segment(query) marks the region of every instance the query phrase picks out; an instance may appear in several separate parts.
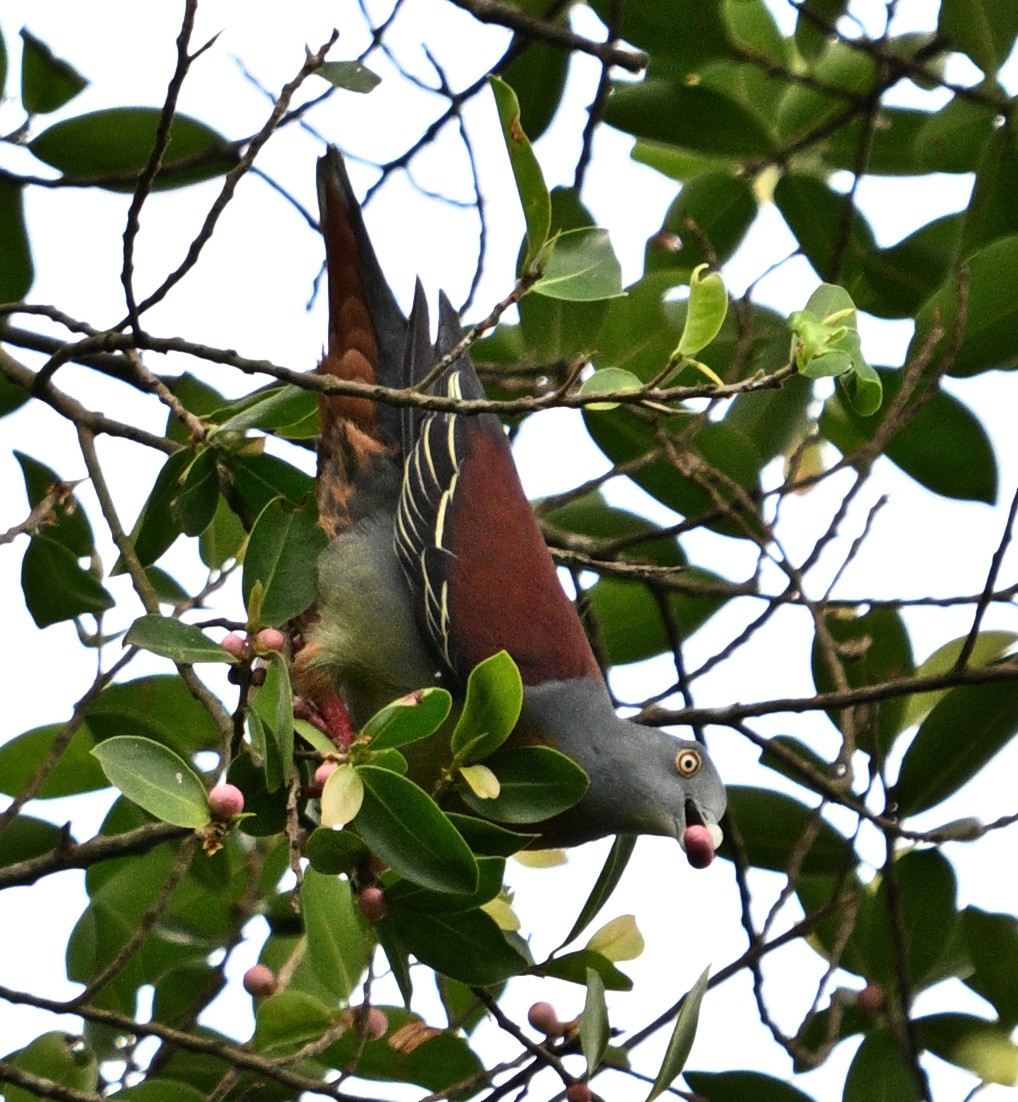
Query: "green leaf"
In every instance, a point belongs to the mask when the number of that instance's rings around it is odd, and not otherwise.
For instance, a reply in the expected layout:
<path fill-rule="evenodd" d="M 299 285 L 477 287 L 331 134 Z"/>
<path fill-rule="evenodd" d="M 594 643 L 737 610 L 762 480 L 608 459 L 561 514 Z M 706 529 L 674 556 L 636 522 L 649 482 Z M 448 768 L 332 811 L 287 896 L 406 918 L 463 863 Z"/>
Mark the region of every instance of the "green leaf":
<path fill-rule="evenodd" d="M 264 454 L 247 455 L 231 452 L 224 456 L 226 471 L 236 494 L 246 511 L 241 510 L 241 515 L 248 527 L 274 498 L 281 497 L 290 505 L 296 507 L 315 494 L 314 478 L 272 455 Z"/>
<path fill-rule="evenodd" d="M 750 865 L 781 872 L 787 870 L 794 854 L 800 858 L 804 837 L 813 834 L 817 817 L 814 811 L 788 796 L 777 792 L 745 786 L 731 785 L 727 787 L 728 799 L 728 822 L 739 831 Z M 818 828 L 800 866 L 803 874 L 838 873 L 853 866 L 856 860 L 848 840 L 821 818 Z M 717 855 L 732 860 L 732 829 L 726 828 L 724 841 Z"/>
<path fill-rule="evenodd" d="M 133 190 L 137 176 L 149 160 L 162 110 L 152 107 L 118 107 L 101 110 L 64 120 L 51 126 L 28 143 L 33 154 L 62 173 L 116 191 Z M 237 163 L 237 153 L 224 137 L 195 119 L 179 114 L 174 116 L 170 131 L 170 140 L 154 185 L 156 189 L 178 187 L 222 175 Z"/>
<path fill-rule="evenodd" d="M 479 799 L 467 788 L 461 788 L 460 794 L 465 804 L 482 816 L 503 822 L 526 824 L 539 822 L 575 805 L 582 797 L 587 785 L 587 777 L 581 768 L 564 755 L 548 747 L 538 746 L 501 749 L 486 759 L 485 764 L 497 775 L 501 788 L 500 795 L 494 799 Z"/>
<path fill-rule="evenodd" d="M 94 551 L 94 539 L 90 523 L 76 496 L 70 492 L 68 484 L 58 476 L 52 468 L 22 452 L 15 451 L 13 454 L 22 470 L 29 506 L 34 508 L 52 491 L 58 488 L 68 488 L 54 505 L 42 531 L 49 538 L 64 545 L 79 558 L 92 555 Z"/>
<path fill-rule="evenodd" d="M 920 1102 L 919 1083 L 892 1036 L 883 1028 L 866 1035 L 856 1053 L 849 1068 L 845 1082 L 843 1102 Z"/>
<path fill-rule="evenodd" d="M 917 1019 L 915 1023 L 922 1045 L 939 1057 L 971 1072 L 983 1082 L 1011 1086 L 1018 1084 L 1018 1047 L 1010 1038 L 1009 1031 L 997 1023 L 962 1013 L 942 1013 Z"/>
<path fill-rule="evenodd" d="M 373 766 L 362 766 L 357 769 L 364 783 L 364 801 L 353 824 L 374 854 L 411 882 L 437 892 L 465 893 L 475 891 L 478 874 L 477 863 L 462 837 L 430 797 L 408 778 Z"/>
<path fill-rule="evenodd" d="M 626 961 L 636 959 L 644 952 L 645 944 L 634 915 L 629 914 L 619 916 L 600 927 L 590 938 L 585 946 L 588 950 L 600 953 L 612 962 Z"/>
<path fill-rule="evenodd" d="M 23 199 L 23 185 L 13 180 L 0 177 L 0 302 L 18 302 L 26 296 L 34 280 L 34 272 L 30 246 L 24 218 Z"/>
<path fill-rule="evenodd" d="M 171 509 L 185 534 L 191 536 L 197 536 L 207 528 L 214 518 L 219 501 L 220 491 L 215 452 L 209 448 L 203 448 L 198 451 L 193 463 L 189 467 L 184 477 L 182 487 L 171 503 Z"/>
<path fill-rule="evenodd" d="M 220 437 L 231 434 L 242 433 L 250 429 L 279 430 L 301 422 L 316 411 L 315 395 L 304 389 L 291 384 L 271 387 L 224 406 L 220 405 L 212 413 L 211 419 L 218 423 L 212 435 Z"/>
<path fill-rule="evenodd" d="M 368 855 L 368 850 L 362 839 L 352 832 L 318 828 L 310 834 L 306 847 L 306 854 L 313 868 L 323 874 L 330 876 L 352 873 Z"/>
<path fill-rule="evenodd" d="M 381 83 L 381 77 L 359 61 L 353 60 L 339 60 L 341 61 L 326 62 L 315 70 L 315 75 L 323 78 L 336 87 L 344 90 L 361 94 L 368 94 Z"/>
<path fill-rule="evenodd" d="M 975 185 L 967 208 L 964 213 L 958 255 L 964 258 L 995 240 L 1018 232 L 1018 210 L 1010 200 L 1010 186 L 1018 173 L 1018 138 L 1014 124 L 1006 124 L 994 130 L 986 145 L 977 170 Z M 941 281 L 949 272 L 943 271 Z"/>
<path fill-rule="evenodd" d="M 457 765 L 471 763 L 487 757 L 501 746 L 517 724 L 523 700 L 522 679 L 515 663 L 506 651 L 502 650 L 477 664 L 469 674 L 463 708 L 452 735 L 451 746 Z"/>
<path fill-rule="evenodd" d="M 132 531 L 131 536 L 135 552 L 142 566 L 148 566 L 156 562 L 175 541 L 182 532 L 179 521 L 172 511 L 172 503 L 180 488 L 180 482 L 194 457 L 194 449 L 182 448 L 169 456 L 155 479 L 152 490 L 141 511 Z M 122 574 L 125 568 L 121 557 L 112 570 L 113 575 Z"/>
<path fill-rule="evenodd" d="M 498 896 L 501 889 L 506 859 L 490 856 L 477 858 L 479 873 L 477 888 L 471 893 L 458 894 L 429 891 L 404 879 L 398 879 L 385 885 L 385 897 L 391 914 L 397 908 L 433 913 L 455 913 L 478 908 Z"/>
<path fill-rule="evenodd" d="M 70 1091 L 95 1092 L 97 1084 L 97 1057 L 83 1039 L 64 1030 L 55 1030 L 43 1034 L 7 1058 L 19 1070 L 52 1082 Z M 39 1095 L 33 1090 L 5 1083 L 4 1096 L 7 1102 L 37 1102 Z"/>
<path fill-rule="evenodd" d="M 978 685 L 960 685 L 951 690 L 933 709 L 923 723 L 905 754 L 892 795 L 902 816 L 909 816 L 936 806 L 959 789 L 974 776 L 1007 744 L 1018 729 L 1018 682 L 1003 682 Z"/>
<path fill-rule="evenodd" d="M 989 1002 L 997 1012 L 1005 1026 L 1012 1029 L 1018 1022 L 1018 920 L 1013 915 L 988 913 L 971 906 L 962 911 L 961 922 L 966 947 L 973 967 L 972 974 L 963 978 L 965 983 Z"/>
<path fill-rule="evenodd" d="M 967 54 L 989 79 L 993 77 L 1012 51 L 1018 31 L 1018 12 L 1008 0 L 944 0 L 940 8 L 938 30 L 946 39 L 950 47 Z"/>
<path fill-rule="evenodd" d="M 208 662 L 235 663 L 236 659 L 210 638 L 199 628 L 176 619 L 154 614 L 146 614 L 135 620 L 124 637 L 124 645 L 134 645 L 180 664 L 192 664 Z"/>
<path fill-rule="evenodd" d="M 364 1042 L 354 1030 L 349 1030 L 322 1054 L 332 1067 L 349 1068 L 356 1057 L 356 1076 L 361 1079 L 377 1080 L 389 1084 L 396 1082 L 413 1083 L 432 1093 L 461 1097 L 450 1089 L 455 1085 L 474 1081 L 483 1071 L 484 1066 L 462 1037 L 446 1031 L 428 1036 L 418 1045 L 401 1048 L 389 1043 L 389 1038 L 401 1030 L 425 1024 L 420 1017 L 400 1007 L 382 1006 L 382 1010 L 388 1020 L 389 1032 L 387 1037 Z"/>
<path fill-rule="evenodd" d="M 62 829 L 51 823 L 23 814 L 19 814 L 9 821 L 0 835 L 0 866 L 5 866 L 48 853 L 69 840 L 70 832 Z"/>
<path fill-rule="evenodd" d="M 1003 657 L 1018 639 L 1018 635 L 1008 631 L 985 631 L 978 634 L 966 664 L 966 668 L 982 668 L 993 664 Z M 965 635 L 943 645 L 930 655 L 914 672 L 921 678 L 946 674 L 954 668 L 968 639 Z M 902 724 L 903 728 L 911 727 L 926 717 L 935 705 L 952 690 L 944 689 L 912 694 L 907 700 Z"/>
<path fill-rule="evenodd" d="M 544 248 L 549 236 L 551 225 L 551 201 L 540 166 L 521 123 L 519 103 L 515 93 L 508 84 L 494 77 L 489 77 L 501 125 L 502 132 L 525 218 L 527 245 L 523 268 L 527 272 Z"/>
<path fill-rule="evenodd" d="M 184 827 L 200 827 L 211 821 L 204 785 L 189 764 L 168 748 L 151 740 L 132 736 L 118 736 L 106 740 L 92 751 L 112 784 L 131 800 L 158 819 Z"/>
<path fill-rule="evenodd" d="M 704 264 L 697 267 L 691 275 L 689 297 L 685 322 L 676 351 L 679 356 L 692 356 L 711 343 L 719 333 L 728 309 L 728 294 L 722 277 L 717 271 L 706 275 L 699 274 L 708 266 Z"/>
<path fill-rule="evenodd" d="M 300 892 L 307 942 L 308 965 L 328 987 L 338 1002 L 346 1002 L 362 978 L 370 955 L 370 941 L 366 934 L 363 921 L 354 903 L 349 882 L 311 869 L 305 873 Z"/>
<path fill-rule="evenodd" d="M 323 787 L 320 799 L 321 803 L 321 819 L 323 827 L 331 828 L 344 826 L 355 818 L 362 806 L 364 789 L 363 783 L 356 769 L 350 763 L 341 763 L 328 777 Z"/>
<path fill-rule="evenodd" d="M 522 47 L 515 58 L 501 70 L 501 76 L 518 94 L 520 117 L 526 119 L 528 133 L 532 141 L 538 140 L 550 124 L 562 99 L 570 60 L 569 52 L 555 43 L 532 40 L 525 43 L 518 37 L 513 44 Z M 560 16 L 557 21 L 561 25 L 568 25 L 568 16 Z"/>
<path fill-rule="evenodd" d="M 951 394 L 937 388 L 931 395 L 923 395 L 924 405 L 887 440 L 883 454 L 917 482 L 933 492 L 953 499 L 995 502 L 998 489 L 998 470 L 992 442 L 984 427 L 972 412 Z M 881 430 L 883 418 L 877 417 L 863 418 L 836 394 L 825 403 L 819 422 L 821 433 L 846 456 L 867 444 Z M 876 369 L 890 408 L 901 389 L 903 373 L 899 370 Z"/>
<path fill-rule="evenodd" d="M 293 697 L 287 660 L 277 652 L 269 655 L 269 661 L 264 682 L 253 691 L 252 708 L 249 712 L 249 721 L 257 716 L 262 724 L 266 739 L 272 743 L 265 754 L 266 781 L 271 792 L 289 779 L 293 769 L 294 732 Z"/>
<path fill-rule="evenodd" d="M 554 249 L 543 270 L 542 277 L 531 287 L 534 292 L 551 298 L 582 302 L 596 301 L 622 296 L 621 269 L 610 240 L 609 231 L 596 227 L 583 227 L 562 232 L 554 240 Z"/>
<path fill-rule="evenodd" d="M 628 392 L 638 392 L 642 385 L 641 380 L 630 372 L 620 368 L 608 367 L 596 371 L 582 383 L 579 393 L 583 396 L 594 394 Z M 614 400 L 586 404 L 585 408 L 592 410 L 609 410 L 617 408 L 619 403 Z"/>
<path fill-rule="evenodd" d="M 66 545 L 39 533 L 31 538 L 22 560 L 21 585 L 29 612 L 38 627 L 42 628 L 87 614 L 97 616 L 114 606 L 114 599 L 93 573 L 79 566 L 76 556 Z"/>
<path fill-rule="evenodd" d="M 513 831 L 475 816 L 448 812 L 447 816 L 463 837 L 472 851 L 479 856 L 489 856 L 508 857 L 518 852 L 539 836 Z"/>
<path fill-rule="evenodd" d="M 605 121 L 610 125 L 640 138 L 711 155 L 719 154 L 735 158 L 770 158 L 776 149 L 776 141 L 755 113 L 736 100 L 703 85 L 679 84 L 667 79 L 653 78 L 633 83 L 616 83 L 605 107 Z"/>
<path fill-rule="evenodd" d="M 708 985 L 709 966 L 703 972 L 683 1000 L 666 1051 L 662 1064 L 647 1098 L 649 1102 L 668 1089 L 682 1071 L 692 1047 L 696 1032 L 701 1002 Z"/>
<path fill-rule="evenodd" d="M 636 835 L 618 835 L 614 840 L 605 862 L 591 891 L 563 944 L 568 944 L 592 921 L 605 905 L 617 886 L 628 864 L 636 843 Z"/>
<path fill-rule="evenodd" d="M 88 83 L 69 63 L 55 56 L 47 45 L 23 27 L 20 33 L 23 41 L 21 87 L 22 103 L 25 110 L 29 115 L 52 112 L 67 103 L 84 89 Z"/>
<path fill-rule="evenodd" d="M 45 799 L 77 794 L 108 787 L 105 777 L 91 753 L 95 744 L 91 732 L 86 724 L 82 724 L 75 732 L 39 790 L 38 798 Z M 64 729 L 64 724 L 53 724 L 31 729 L 0 746 L 0 792 L 13 797 L 19 794 L 38 769 L 49 757 L 55 740 Z"/>
<path fill-rule="evenodd" d="M 713 1102 L 746 1102 L 751 1099 L 755 1102 L 815 1102 L 812 1098 L 787 1082 L 764 1074 L 748 1071 L 713 1072 L 685 1071 L 684 1078 L 691 1090 L 697 1095 L 709 1099 Z"/>
<path fill-rule="evenodd" d="M 255 1051 L 266 1056 L 285 1056 L 309 1042 L 318 1039 L 334 1025 L 337 1014 L 318 999 L 303 993 L 292 991 L 284 991 L 265 998 L 257 1005 L 255 1030 L 252 1042 Z"/>
<path fill-rule="evenodd" d="M 588 1077 L 594 1074 L 599 1066 L 607 1048 L 610 1037 L 610 1029 L 605 998 L 605 987 L 598 972 L 588 967 L 586 978 L 586 994 L 583 1012 L 580 1019 L 579 1034 L 581 1048 L 586 1060 L 586 1072 Z"/>
<path fill-rule="evenodd" d="M 205 706 L 193 697 L 182 678 L 176 674 L 149 676 L 126 682 L 115 683 L 104 689 L 88 708 L 88 724 L 97 742 L 114 735 L 131 734 L 140 735 L 162 743 L 186 757 L 200 750 L 216 750 L 220 748 L 222 735 Z"/>
<path fill-rule="evenodd" d="M 444 722 L 451 709 L 452 698 L 447 690 L 437 687 L 428 687 L 414 692 L 384 707 L 371 717 L 360 732 L 360 737 L 370 740 L 371 749 L 375 751 L 394 748 L 420 740 L 434 733 Z"/>
<path fill-rule="evenodd" d="M 430 913 L 407 910 L 393 911 L 379 924 L 380 928 L 396 935 L 401 943 L 422 963 L 445 975 L 464 983 L 487 986 L 499 983 L 527 968 L 529 961 L 510 943 L 494 921 L 484 911 L 474 910 L 458 913 Z"/>
<path fill-rule="evenodd" d="M 603 955 L 593 951 L 584 949 L 554 957 L 533 969 L 539 975 L 555 978 L 585 986 L 589 971 L 596 971 L 607 990 L 630 991 L 633 987 L 633 981 Z"/>
<path fill-rule="evenodd" d="M 261 583 L 262 593 L 259 621 L 261 625 L 278 626 L 300 614 L 311 604 L 315 596 L 317 559 L 329 541 L 317 521 L 317 507 L 312 497 L 296 509 L 279 499 L 270 502 L 259 515 L 251 534 L 245 558 L 242 585 L 243 596 L 250 613 L 250 601 L 256 584 Z"/>

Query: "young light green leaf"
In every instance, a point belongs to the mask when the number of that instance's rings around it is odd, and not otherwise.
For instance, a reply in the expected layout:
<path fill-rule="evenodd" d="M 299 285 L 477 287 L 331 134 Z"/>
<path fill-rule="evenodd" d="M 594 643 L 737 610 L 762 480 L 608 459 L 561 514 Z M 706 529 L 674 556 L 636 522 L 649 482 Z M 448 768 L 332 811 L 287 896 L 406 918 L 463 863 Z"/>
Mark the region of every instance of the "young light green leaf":
<path fill-rule="evenodd" d="M 488 767 L 482 764 L 463 766 L 459 771 L 460 775 L 477 797 L 481 799 L 495 799 L 500 795 L 501 787 L 497 777 Z"/>
<path fill-rule="evenodd" d="M 680 1010 L 660 1068 L 646 1102 L 651 1102 L 669 1087 L 682 1071 L 694 1041 L 701 1002 L 707 987 L 709 975 L 709 967 L 703 972 L 684 999 Z"/>
<path fill-rule="evenodd" d="M 552 242 L 553 250 L 544 267 L 542 276 L 532 287 L 533 292 L 555 299 L 582 302 L 605 300 L 624 296 L 621 279 L 621 267 L 613 249 L 608 231 L 599 227 L 582 227 L 561 232 Z"/>
<path fill-rule="evenodd" d="M 636 835 L 618 835 L 615 839 L 596 882 L 567 937 L 563 940 L 563 946 L 571 942 L 600 911 L 610 897 L 617 885 L 627 865 L 635 847 Z"/>
<path fill-rule="evenodd" d="M 857 413 L 863 416 L 870 416 L 881 407 L 883 396 L 882 383 L 879 375 L 873 367 L 860 356 L 853 361 L 853 370 L 840 377 L 839 382 L 847 399 Z"/>
<path fill-rule="evenodd" d="M 579 393 L 583 396 L 604 393 L 638 392 L 642 385 L 641 380 L 630 372 L 620 368 L 608 367 L 596 371 L 582 383 Z M 619 403 L 615 401 L 589 403 L 585 408 L 592 410 L 610 410 L 616 408 Z"/>
<path fill-rule="evenodd" d="M 307 415 L 309 392 L 292 384 L 273 388 L 257 396 L 254 401 L 248 400 L 237 413 L 229 417 L 216 427 L 211 436 L 219 436 L 232 433 L 240 433 L 252 428 L 271 430 L 297 423 Z"/>
<path fill-rule="evenodd" d="M 635 916 L 628 913 L 611 920 L 594 933 L 587 942 L 586 949 L 599 953 L 614 962 L 636 959 L 643 953 L 645 946 L 644 939 L 638 928 Z"/>
<path fill-rule="evenodd" d="M 341 763 L 328 777 L 322 790 L 321 799 L 321 817 L 322 825 L 330 828 L 344 826 L 355 818 L 359 811 L 363 802 L 364 788 L 363 783 L 356 769 L 348 763 Z"/>
<path fill-rule="evenodd" d="M 368 962 L 369 949 L 363 922 L 355 907 L 349 882 L 311 869 L 305 873 L 300 891 L 301 905 L 307 941 L 307 955 L 316 977 L 327 985 L 338 1001 L 345 1002 L 359 982 Z"/>
<path fill-rule="evenodd" d="M 692 272 L 687 310 L 682 334 L 675 352 L 680 356 L 692 356 L 711 343 L 717 336 L 726 317 L 728 306 L 728 294 L 722 276 L 717 272 L 700 275 L 709 265 L 701 264 Z"/>
<path fill-rule="evenodd" d="M 1009 631 L 985 631 L 978 635 L 968 661 L 968 667 L 984 667 L 1000 659 L 1004 654 L 1018 639 L 1018 635 Z M 967 636 L 962 636 L 940 647 L 927 658 L 915 671 L 918 677 L 927 677 L 946 673 L 953 668 L 967 640 Z M 912 695 L 907 699 L 902 724 L 903 730 L 922 720 L 950 690 L 944 689 Z"/>
<path fill-rule="evenodd" d="M 179 826 L 199 828 L 211 820 L 204 784 L 188 763 L 170 749 L 152 740 L 134 736 L 116 736 L 101 743 L 91 751 L 99 761 L 108 779 L 129 799 L 157 818 Z"/>
<path fill-rule="evenodd" d="M 466 764 L 486 757 L 497 749 L 506 740 L 518 721 L 523 699 L 522 681 L 517 667 L 506 651 L 500 651 L 478 664 L 469 674 L 463 710 L 453 732 L 451 746 L 457 761 Z"/>
<path fill-rule="evenodd" d="M 357 60 L 341 60 L 322 64 L 315 72 L 315 75 L 322 77 L 334 86 L 344 90 L 362 94 L 369 93 L 381 83 L 381 77 Z"/>
<path fill-rule="evenodd" d="M 136 646 L 181 664 L 192 664 L 208 662 L 233 663 L 237 660 L 197 627 L 172 618 L 154 614 L 146 614 L 135 620 L 124 637 L 124 644 Z"/>
<path fill-rule="evenodd" d="M 551 223 L 551 200 L 539 163 L 521 124 L 519 104 L 515 93 L 509 85 L 492 76 L 489 80 L 493 92 L 504 138 L 526 222 L 527 247 L 523 265 L 524 271 L 528 271 L 548 241 Z"/>
<path fill-rule="evenodd" d="M 588 967 L 586 977 L 586 996 L 579 1028 L 581 1048 L 586 1060 L 587 1076 L 592 1075 L 597 1070 L 607 1048 L 610 1037 L 610 1030 L 605 995 L 605 986 L 598 972 Z"/>

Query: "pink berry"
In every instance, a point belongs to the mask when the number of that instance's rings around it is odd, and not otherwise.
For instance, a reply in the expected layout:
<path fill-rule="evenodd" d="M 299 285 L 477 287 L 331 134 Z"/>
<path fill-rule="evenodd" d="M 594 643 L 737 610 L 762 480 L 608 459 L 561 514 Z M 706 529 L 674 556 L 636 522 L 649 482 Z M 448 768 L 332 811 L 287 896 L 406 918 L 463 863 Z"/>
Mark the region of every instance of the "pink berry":
<path fill-rule="evenodd" d="M 241 813 L 244 807 L 244 795 L 239 788 L 231 784 L 220 784 L 212 788 L 208 795 L 208 804 L 213 817 L 220 820 L 226 820 Z"/>
<path fill-rule="evenodd" d="M 567 1102 L 591 1102 L 594 1093 L 586 1082 L 576 1082 L 569 1085 L 566 1090 L 565 1095 Z"/>
<path fill-rule="evenodd" d="M 368 1040 L 378 1040 L 385 1036 L 389 1027 L 388 1019 L 384 1012 L 375 1007 L 370 1007 L 367 1012 L 366 1018 L 363 1019 L 362 1026 L 364 1033 Z M 361 1022 L 362 1008 L 355 1008 L 353 1012 L 355 1022 Z"/>
<path fill-rule="evenodd" d="M 246 991 L 254 997 L 259 998 L 274 994 L 277 989 L 277 980 L 273 970 L 262 964 L 256 964 L 246 971 L 243 978 L 243 985 Z"/>
<path fill-rule="evenodd" d="M 357 900 L 360 911 L 369 922 L 375 923 L 384 918 L 387 912 L 387 904 L 383 890 L 375 886 L 370 886 L 361 890 Z"/>
<path fill-rule="evenodd" d="M 533 1004 L 528 1011 L 528 1021 L 533 1028 L 549 1037 L 557 1036 L 561 1034 L 563 1030 L 562 1024 L 559 1020 L 555 1009 L 550 1003 L 541 1001 Z"/>
<path fill-rule="evenodd" d="M 274 628 L 263 628 L 255 636 L 253 641 L 255 652 L 260 653 L 265 653 L 269 651 L 282 651 L 285 644 L 285 637 L 282 632 Z"/>
<path fill-rule="evenodd" d="M 857 994 L 856 1008 L 864 1017 L 873 1018 L 878 1014 L 884 1005 L 885 993 L 880 984 L 869 983 Z"/>
<path fill-rule="evenodd" d="M 692 867 L 700 869 L 705 868 L 711 864 L 714 858 L 714 844 L 710 832 L 706 827 L 697 824 L 687 827 L 684 833 L 682 843 L 689 862 Z"/>
<path fill-rule="evenodd" d="M 338 763 L 333 761 L 325 761 L 320 764 L 315 771 L 314 778 L 315 782 L 320 788 L 324 786 L 328 778 L 338 767 Z"/>
<path fill-rule="evenodd" d="M 244 659 L 248 653 L 248 644 L 245 637 L 236 633 L 231 632 L 225 636 L 221 643 L 222 646 L 229 654 L 238 659 Z"/>

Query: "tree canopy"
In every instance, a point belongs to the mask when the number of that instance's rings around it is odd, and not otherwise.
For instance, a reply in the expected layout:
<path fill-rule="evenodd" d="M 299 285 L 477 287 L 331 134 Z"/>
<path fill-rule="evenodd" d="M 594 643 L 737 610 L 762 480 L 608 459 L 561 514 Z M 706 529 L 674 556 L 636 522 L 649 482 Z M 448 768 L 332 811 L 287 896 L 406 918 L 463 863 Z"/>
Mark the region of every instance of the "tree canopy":
<path fill-rule="evenodd" d="M 147 101 L 116 77 L 126 35 L 76 42 L 41 5 L 26 28 L 0 23 L 0 414 L 5 441 L 0 554 L 11 633 L 14 705 L 0 735 L 0 903 L 11 908 L 60 897 L 63 926 L 24 952 L 69 982 L 28 981 L 9 939 L 0 963 L 1 1089 L 7 1101 L 120 1097 L 150 1102 L 261 1098 L 657 1097 L 775 1102 L 995 1096 L 1018 1081 L 1018 911 L 1006 846 L 1018 817 L 1012 778 L 1018 717 L 1013 529 L 1018 493 L 1009 416 L 1018 357 L 1017 10 L 1009 0 L 942 0 L 921 30 L 904 24 L 897 0 L 628 0 L 542 4 L 527 0 L 400 0 L 321 14 L 297 7 L 277 33 L 267 77 L 216 34 L 217 5 L 182 0 L 142 61 L 162 90 Z M 621 710 L 705 740 L 729 785 L 725 840 L 711 870 L 689 871 L 678 850 L 627 837 L 571 856 L 568 871 L 528 851 L 523 827 L 576 802 L 586 781 L 571 761 L 545 748 L 504 749 L 520 710 L 519 672 L 503 654 L 474 669 L 439 786 L 427 792 L 406 776 L 406 747 L 448 722 L 450 694 L 435 687 L 382 709 L 341 754 L 292 691 L 291 644 L 315 599 L 315 564 L 323 546 L 312 477 L 318 393 L 336 385 L 310 374 L 324 337 L 313 164 L 329 141 L 342 147 L 359 175 L 392 281 L 448 265 L 488 400 L 522 450 L 575 479 L 534 506 Z M 374 399 L 420 407 L 428 396 L 392 390 Z M 906 195 L 889 232 L 881 195 Z"/>

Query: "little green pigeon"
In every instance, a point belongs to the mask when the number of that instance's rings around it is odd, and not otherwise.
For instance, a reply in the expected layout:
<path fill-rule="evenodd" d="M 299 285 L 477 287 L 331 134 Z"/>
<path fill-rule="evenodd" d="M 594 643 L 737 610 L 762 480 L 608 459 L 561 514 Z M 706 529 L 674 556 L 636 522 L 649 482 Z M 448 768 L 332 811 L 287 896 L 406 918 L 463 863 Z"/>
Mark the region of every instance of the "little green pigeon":
<path fill-rule="evenodd" d="M 360 397 L 322 396 L 318 480 L 320 520 L 331 540 L 319 563 L 318 617 L 297 660 L 298 684 L 312 701 L 338 693 L 357 729 L 381 706 L 425 686 L 441 684 L 457 696 L 474 665 L 503 649 L 517 662 L 524 685 L 522 714 L 510 742 L 547 744 L 567 755 L 586 771 L 590 786 L 577 806 L 536 826 L 542 846 L 568 846 L 615 834 L 654 834 L 677 838 L 696 867 L 711 862 L 727 797 L 715 767 L 701 744 L 618 718 L 577 612 L 563 589 L 519 479 L 505 432 L 497 416 L 398 407 Z M 379 266 L 340 154 L 331 147 L 318 164 L 318 188 L 327 262 L 329 319 L 328 346 L 318 372 L 338 378 L 405 389 L 428 379 L 427 392 L 467 400 L 485 397 L 473 364 L 464 352 L 431 380 L 433 366 L 456 347 L 462 336 L 458 316 L 444 295 L 440 296 L 437 342 L 431 345 L 427 304 L 418 281 L 409 320 L 404 316 Z"/>

